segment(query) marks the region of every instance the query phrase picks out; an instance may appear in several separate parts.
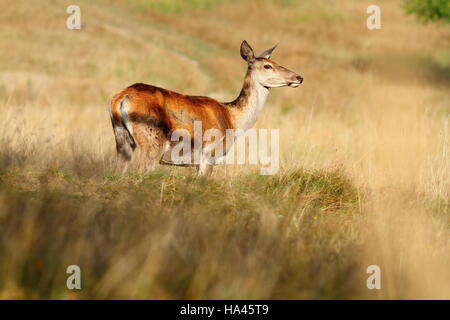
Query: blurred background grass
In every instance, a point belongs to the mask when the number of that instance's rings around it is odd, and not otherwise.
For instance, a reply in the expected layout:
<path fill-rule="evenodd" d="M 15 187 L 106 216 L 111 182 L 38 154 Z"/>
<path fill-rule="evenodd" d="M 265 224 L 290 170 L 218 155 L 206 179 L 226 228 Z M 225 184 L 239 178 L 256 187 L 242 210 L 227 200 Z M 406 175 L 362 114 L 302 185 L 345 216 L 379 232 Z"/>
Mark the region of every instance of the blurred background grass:
<path fill-rule="evenodd" d="M 82 13 L 82 30 L 68 30 L 65 26 L 67 1 L 43 0 L 38 3 L 1 0 L 0 25 L 0 258 L 0 298 L 192 298 L 450 298 L 449 239 L 450 166 L 449 155 L 450 74 L 449 70 L 450 28 L 438 23 L 423 25 L 405 13 L 403 1 L 378 1 L 382 11 L 382 30 L 370 31 L 366 28 L 366 8 L 372 1 L 293 1 L 289 0 L 197 1 L 154 0 L 77 1 Z M 279 42 L 273 60 L 303 75 L 306 82 L 298 89 L 273 89 L 257 127 L 280 129 L 281 171 L 273 177 L 260 177 L 256 166 L 218 166 L 210 179 L 198 179 L 188 168 L 162 168 L 151 174 L 117 174 L 114 169 L 115 145 L 107 109 L 107 97 L 130 84 L 141 81 L 188 94 L 209 96 L 229 101 L 239 93 L 246 67 L 239 55 L 239 44 L 246 38 L 258 53 Z M 67 265 L 78 264 L 82 270 L 82 291 L 68 291 L 65 286 Z M 382 271 L 382 291 L 370 291 L 365 287 L 367 265 L 378 264 Z"/>

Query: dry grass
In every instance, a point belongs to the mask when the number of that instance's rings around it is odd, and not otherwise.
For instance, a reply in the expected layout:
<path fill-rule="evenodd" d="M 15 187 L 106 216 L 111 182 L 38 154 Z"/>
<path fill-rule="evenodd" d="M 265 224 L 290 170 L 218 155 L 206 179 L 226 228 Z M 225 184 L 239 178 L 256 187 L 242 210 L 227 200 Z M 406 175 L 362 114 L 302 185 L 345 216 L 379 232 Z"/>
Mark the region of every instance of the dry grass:
<path fill-rule="evenodd" d="M 39 3 L 40 15 L 29 1 L 2 2 L 0 22 L 0 64 L 0 298 L 443 298 L 450 299 L 449 236 L 450 170 L 449 152 L 450 76 L 447 59 L 450 48 L 450 28 L 438 24 L 423 26 L 404 14 L 398 1 L 379 1 L 382 11 L 382 30 L 370 32 L 365 26 L 365 9 L 372 2 L 347 0 L 334 4 L 324 1 L 220 1 L 219 5 L 198 1 L 190 5 L 160 0 L 149 6 L 142 1 L 80 1 L 84 29 L 75 32 L 65 29 L 65 8 L 72 2 L 44 0 Z M 259 177 L 256 166 L 218 167 L 211 179 L 198 179 L 187 169 L 163 168 L 152 174 L 117 174 L 114 170 L 114 142 L 106 104 L 108 96 L 132 83 L 142 81 L 190 94 L 210 95 L 227 101 L 239 92 L 245 65 L 239 58 L 238 45 L 245 38 L 259 51 L 280 42 L 273 59 L 304 76 L 306 82 L 298 89 L 274 89 L 257 126 L 264 128 L 281 128 L 281 173 L 271 177 Z M 65 267 L 76 263 L 83 269 L 83 289 L 75 293 L 65 290 Z M 369 264 L 378 264 L 382 271 L 382 290 L 369 290 L 365 288 L 366 269 Z"/>

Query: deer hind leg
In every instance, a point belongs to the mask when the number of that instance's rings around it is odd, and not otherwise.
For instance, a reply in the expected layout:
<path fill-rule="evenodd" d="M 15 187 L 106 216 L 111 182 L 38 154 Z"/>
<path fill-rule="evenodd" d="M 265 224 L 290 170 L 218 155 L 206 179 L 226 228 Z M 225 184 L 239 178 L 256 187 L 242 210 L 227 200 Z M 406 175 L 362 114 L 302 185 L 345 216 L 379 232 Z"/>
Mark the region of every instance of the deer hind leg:
<path fill-rule="evenodd" d="M 112 113 L 112 101 L 111 99 L 109 110 L 113 129 L 116 143 L 117 158 L 117 162 L 116 164 L 117 168 L 123 172 L 127 170 L 130 160 L 132 160 L 135 147 L 136 147 L 135 141 L 126 127 L 122 122 L 115 120 Z"/>
<path fill-rule="evenodd" d="M 118 169 L 124 172 L 126 171 L 131 160 L 132 160 L 135 147 L 134 142 L 130 140 L 129 134 L 127 130 L 122 126 L 114 126 L 114 133 L 116 142 L 117 160 L 117 165 Z"/>
<path fill-rule="evenodd" d="M 154 170 L 156 166 L 159 162 L 162 157 L 164 152 L 164 148 L 166 139 L 163 130 L 151 124 L 145 123 L 133 123 L 133 130 L 135 139 L 138 146 L 138 152 L 136 161 L 137 169 L 142 172 L 150 171 Z"/>

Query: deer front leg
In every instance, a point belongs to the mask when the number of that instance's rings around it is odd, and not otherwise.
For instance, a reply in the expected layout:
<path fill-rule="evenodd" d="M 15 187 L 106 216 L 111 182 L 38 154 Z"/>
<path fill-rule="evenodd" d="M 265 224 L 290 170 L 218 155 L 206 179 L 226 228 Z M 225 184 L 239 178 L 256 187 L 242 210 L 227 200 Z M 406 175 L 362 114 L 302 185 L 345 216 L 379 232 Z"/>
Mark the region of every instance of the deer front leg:
<path fill-rule="evenodd" d="M 212 175 L 213 165 L 211 165 L 206 157 L 202 156 L 202 158 L 199 166 L 198 167 L 198 173 L 197 171 L 198 176 L 206 177 Z"/>

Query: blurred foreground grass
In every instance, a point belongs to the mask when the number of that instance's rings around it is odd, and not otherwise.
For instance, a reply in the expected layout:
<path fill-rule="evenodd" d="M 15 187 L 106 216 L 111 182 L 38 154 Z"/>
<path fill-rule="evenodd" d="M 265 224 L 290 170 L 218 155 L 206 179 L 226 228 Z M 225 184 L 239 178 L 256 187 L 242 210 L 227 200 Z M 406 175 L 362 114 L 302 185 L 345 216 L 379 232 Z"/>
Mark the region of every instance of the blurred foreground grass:
<path fill-rule="evenodd" d="M 351 287 L 347 282 L 352 277 L 357 263 L 358 229 L 361 217 L 358 208 L 359 196 L 353 186 L 339 170 L 328 172 L 298 169 L 274 176 L 260 176 L 252 173 L 233 180 L 202 179 L 189 175 L 170 174 L 162 171 L 144 175 L 129 174 L 125 176 L 114 174 L 101 177 L 81 177 L 65 171 L 40 172 L 4 172 L 0 177 L 0 298 L 192 298 L 301 298 L 346 297 Z M 82 271 L 82 289 L 73 296 L 65 289 L 65 269 L 72 264 L 80 266 Z"/>

